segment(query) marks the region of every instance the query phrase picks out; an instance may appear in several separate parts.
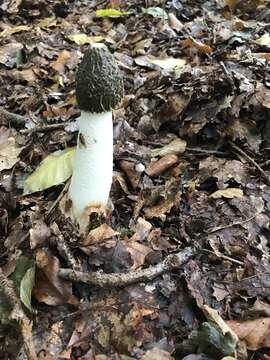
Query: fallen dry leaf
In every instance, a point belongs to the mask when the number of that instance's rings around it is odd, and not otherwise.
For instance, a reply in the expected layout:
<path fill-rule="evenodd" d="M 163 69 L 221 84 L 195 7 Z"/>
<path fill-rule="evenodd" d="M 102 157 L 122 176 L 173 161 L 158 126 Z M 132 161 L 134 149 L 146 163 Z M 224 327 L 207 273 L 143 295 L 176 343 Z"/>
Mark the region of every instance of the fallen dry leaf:
<path fill-rule="evenodd" d="M 232 320 L 226 321 L 227 325 L 236 333 L 239 339 L 245 342 L 248 349 L 255 351 L 261 348 L 270 347 L 270 317 L 263 317 L 265 318 L 260 318 L 253 320 L 242 321 Z"/>
<path fill-rule="evenodd" d="M 0 47 L 0 63 L 4 65 L 9 68 L 12 68 L 16 63 L 17 55 L 23 48 L 23 44 L 16 42 L 11 42 L 6 45 Z"/>
<path fill-rule="evenodd" d="M 110 226 L 106 224 L 103 224 L 98 227 L 90 231 L 86 238 L 83 241 L 83 246 L 87 246 L 97 244 L 106 242 L 106 241 L 111 239 L 114 236 L 118 235 L 118 232 L 114 231 Z"/>
<path fill-rule="evenodd" d="M 106 39 L 102 36 L 87 36 L 89 35 L 82 33 L 77 34 L 67 35 L 66 38 L 75 43 L 78 45 L 82 45 L 89 44 L 98 43 L 103 41 Z"/>
<path fill-rule="evenodd" d="M 148 236 L 152 228 L 152 224 L 141 217 L 137 219 L 137 222 L 135 228 L 135 234 L 131 237 L 130 241 L 144 241 Z"/>
<path fill-rule="evenodd" d="M 127 250 L 130 254 L 133 261 L 132 269 L 135 270 L 142 266 L 143 265 L 145 261 L 145 257 L 151 252 L 151 249 L 148 247 L 137 242 L 133 241 L 129 241 L 126 245 Z"/>
<path fill-rule="evenodd" d="M 175 139 L 168 144 L 161 148 L 155 149 L 151 151 L 151 155 L 152 157 L 169 155 L 170 154 L 174 154 L 176 155 L 184 153 L 186 149 L 187 143 L 186 141 L 179 138 L 178 138 L 176 139 Z"/>
<path fill-rule="evenodd" d="M 42 219 L 38 219 L 33 225 L 29 232 L 30 234 L 30 245 L 31 249 L 35 249 L 38 246 L 44 246 L 48 241 L 51 235 L 51 231 L 50 229 L 45 223 Z"/>
<path fill-rule="evenodd" d="M 72 284 L 58 277 L 58 271 L 60 267 L 60 262 L 55 256 L 51 255 L 49 251 L 45 249 L 41 249 L 36 252 L 36 264 L 38 269 L 37 274 L 36 283 L 33 292 L 35 297 L 39 302 L 43 302 L 49 305 L 59 305 L 68 303 L 73 305 L 77 304 L 77 300 L 72 294 Z"/>
<path fill-rule="evenodd" d="M 183 59 L 169 58 L 160 59 L 156 58 L 149 58 L 149 62 L 158 66 L 165 70 L 178 70 L 184 67 L 186 63 L 187 62 Z"/>
<path fill-rule="evenodd" d="M 242 198 L 243 196 L 243 190 L 242 190 L 238 188 L 226 188 L 228 189 L 219 190 L 213 193 L 209 196 L 210 198 L 217 199 L 222 198 L 222 197 L 231 199 L 234 198 Z"/>
<path fill-rule="evenodd" d="M 270 90 L 265 87 L 262 83 L 258 83 L 256 87 L 256 91 L 255 95 L 258 102 L 263 106 L 269 109 L 270 107 Z"/>
<path fill-rule="evenodd" d="M 172 208 L 175 204 L 175 201 L 170 199 L 165 199 L 163 200 L 162 200 L 156 205 L 152 207 L 146 208 L 144 209 L 145 217 L 149 219 L 154 218 L 154 217 L 164 219 L 166 213 L 168 213 Z"/>
<path fill-rule="evenodd" d="M 258 45 L 269 47 L 270 47 L 270 37 L 269 33 L 267 33 L 263 35 L 255 41 Z"/>
<path fill-rule="evenodd" d="M 17 146 L 15 137 L 12 134 L 11 130 L 4 127 L 0 127 L 0 171 L 7 169 L 10 169 L 15 165 L 18 160 L 18 156 L 23 148 Z"/>
<path fill-rule="evenodd" d="M 125 160 L 123 160 L 119 162 L 120 167 L 125 174 L 127 176 L 128 180 L 133 188 L 136 189 L 136 188 L 139 184 L 141 176 L 141 173 L 136 170 L 136 164 L 133 162 Z"/>
<path fill-rule="evenodd" d="M 201 52 L 205 54 L 208 54 L 213 52 L 213 50 L 210 46 L 199 41 L 194 39 L 195 38 L 190 37 L 189 38 L 182 41 L 181 40 L 181 45 L 183 45 L 185 47 L 193 47 L 200 51 Z"/>
<path fill-rule="evenodd" d="M 63 73 L 65 66 L 66 63 L 69 58 L 70 60 L 71 54 L 69 51 L 65 50 L 64 50 L 59 53 L 57 60 L 52 63 L 51 66 L 53 69 L 60 73 Z"/>
<path fill-rule="evenodd" d="M 2 38 L 11 36 L 13 34 L 17 33 L 31 30 L 31 27 L 26 25 L 17 25 L 19 26 L 9 27 L 5 29 L 1 32 L 0 33 L 0 39 L 2 36 Z"/>
<path fill-rule="evenodd" d="M 177 31 L 178 31 L 182 30 L 184 26 L 181 22 L 175 15 L 176 14 L 170 13 L 168 15 L 169 26 L 170 24 L 171 28 Z"/>
<path fill-rule="evenodd" d="M 142 357 L 141 360 L 173 360 L 173 357 L 168 352 L 163 350 L 156 347 L 152 349 L 147 351 Z"/>

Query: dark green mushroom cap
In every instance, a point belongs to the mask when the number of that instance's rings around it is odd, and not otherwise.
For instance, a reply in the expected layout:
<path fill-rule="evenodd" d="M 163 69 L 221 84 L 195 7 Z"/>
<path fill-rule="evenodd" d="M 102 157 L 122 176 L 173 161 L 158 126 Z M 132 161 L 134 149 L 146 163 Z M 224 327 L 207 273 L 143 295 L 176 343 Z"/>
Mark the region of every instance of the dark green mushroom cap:
<path fill-rule="evenodd" d="M 86 52 L 78 69 L 76 77 L 76 96 L 78 104 L 81 110 L 93 113 L 100 113 L 112 110 L 122 100 L 124 91 L 123 86 L 123 79 L 115 59 L 108 49 L 104 44 L 95 44 L 90 46 Z"/>

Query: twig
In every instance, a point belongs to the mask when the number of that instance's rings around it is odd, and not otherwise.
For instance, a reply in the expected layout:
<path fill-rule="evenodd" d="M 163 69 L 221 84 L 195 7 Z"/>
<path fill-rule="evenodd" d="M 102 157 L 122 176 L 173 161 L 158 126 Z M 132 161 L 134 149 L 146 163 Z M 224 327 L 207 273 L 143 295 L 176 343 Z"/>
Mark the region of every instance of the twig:
<path fill-rule="evenodd" d="M 71 266 L 73 270 L 81 270 L 81 268 L 74 257 L 64 238 L 59 229 L 58 225 L 54 222 L 55 223 L 51 224 L 51 228 L 57 238 L 57 247 L 60 254 L 67 262 L 69 266 Z"/>
<path fill-rule="evenodd" d="M 27 117 L 13 113 L 10 112 L 1 107 L 0 108 L 0 125 L 7 125 L 10 123 L 19 127 L 23 127 L 27 121 L 28 120 Z"/>
<path fill-rule="evenodd" d="M 261 167 L 261 166 L 256 163 L 256 161 L 247 154 L 239 147 L 231 141 L 229 141 L 229 143 L 233 149 L 234 149 L 239 153 L 245 157 L 249 162 L 253 164 L 253 165 L 260 173 L 265 180 L 268 186 L 269 184 L 270 186 L 270 178 Z"/>
<path fill-rule="evenodd" d="M 235 263 L 239 265 L 245 265 L 245 263 L 241 261 L 228 256 L 223 254 L 219 254 L 219 255 L 217 254 L 213 251 L 208 250 L 206 249 L 202 249 L 203 252 L 205 252 L 215 255 L 217 257 L 219 257 L 223 259 L 231 261 L 233 263 Z"/>
<path fill-rule="evenodd" d="M 206 232 L 209 234 L 225 229 L 235 226 L 241 225 L 252 220 L 253 219 L 259 214 L 259 212 L 246 219 L 241 221 L 234 222 L 230 224 L 218 226 L 213 228 Z"/>
<path fill-rule="evenodd" d="M 99 272 L 95 272 L 89 273 L 79 272 L 63 268 L 59 270 L 59 275 L 63 278 L 76 282 L 82 282 L 88 284 L 96 285 L 102 287 L 120 287 L 129 285 L 135 283 L 140 282 L 144 282 L 149 281 L 160 275 L 173 269 L 179 268 L 184 264 L 194 255 L 196 251 L 190 248 L 186 248 L 186 249 L 176 254 L 169 255 L 164 261 L 158 264 L 143 270 L 135 272 L 134 271 L 126 273 L 112 273 L 108 274 Z"/>
<path fill-rule="evenodd" d="M 31 134 L 39 132 L 47 132 L 59 129 L 63 129 L 67 124 L 68 123 L 60 123 L 58 124 L 53 124 L 43 125 L 28 129 L 24 129 L 20 131 L 20 133 L 25 134 Z"/>
<path fill-rule="evenodd" d="M 9 280 L 3 272 L 0 267 L 0 288 L 5 297 L 12 307 L 12 311 L 10 315 L 10 319 L 18 322 L 19 323 L 24 343 L 26 353 L 29 360 L 37 360 L 32 334 L 32 324 L 26 315 L 23 310 L 20 302 L 17 296 L 11 280 Z"/>
<path fill-rule="evenodd" d="M 50 207 L 46 213 L 45 216 L 45 218 L 47 222 L 51 222 L 52 220 L 51 214 L 53 211 L 58 205 L 62 198 L 66 195 L 70 184 L 70 180 L 68 180 L 60 194 Z"/>
<path fill-rule="evenodd" d="M 224 152 L 216 150 L 211 150 L 199 148 L 191 147 L 186 147 L 186 150 L 192 152 L 206 154 L 212 155 L 216 155 L 225 156 L 229 154 L 226 152 Z"/>

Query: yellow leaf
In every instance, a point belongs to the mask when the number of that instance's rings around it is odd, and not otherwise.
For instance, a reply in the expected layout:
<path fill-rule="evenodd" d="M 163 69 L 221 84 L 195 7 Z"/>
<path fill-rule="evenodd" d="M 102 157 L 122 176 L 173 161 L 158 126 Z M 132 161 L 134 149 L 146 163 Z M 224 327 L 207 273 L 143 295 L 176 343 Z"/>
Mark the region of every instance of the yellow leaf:
<path fill-rule="evenodd" d="M 96 11 L 96 16 L 99 17 L 103 17 L 118 18 L 122 16 L 128 15 L 132 13 L 129 11 L 123 11 L 115 9 L 109 8 L 107 9 L 101 9 Z"/>
<path fill-rule="evenodd" d="M 31 27 L 26 25 L 20 25 L 18 26 L 12 27 L 4 29 L 1 33 L 0 31 L 0 37 L 7 37 L 13 34 L 24 31 L 28 31 L 31 30 Z"/>
<path fill-rule="evenodd" d="M 163 69 L 168 70 L 172 70 L 179 69 L 185 66 L 186 62 L 184 59 L 178 59 L 174 58 L 170 57 L 172 58 L 160 59 L 150 59 L 150 63 L 157 65 Z"/>
<path fill-rule="evenodd" d="M 164 146 L 164 147 L 158 149 L 154 149 L 151 153 L 152 158 L 153 157 L 162 156 L 173 154 L 177 155 L 185 152 L 186 146 L 187 145 L 186 141 L 179 138 L 177 138 L 169 143 L 169 144 Z"/>
<path fill-rule="evenodd" d="M 56 26 L 57 22 L 57 19 L 54 17 L 49 17 L 47 18 L 41 19 L 37 24 L 37 26 L 41 28 L 46 29 L 50 27 Z"/>
<path fill-rule="evenodd" d="M 96 43 L 103 41 L 105 38 L 102 36 L 89 36 L 83 33 L 78 33 L 80 34 L 74 34 L 66 36 L 67 39 L 74 42 L 79 45 L 89 44 Z"/>
<path fill-rule="evenodd" d="M 266 33 L 256 40 L 256 42 L 258 45 L 270 47 L 270 37 L 269 33 Z"/>
<path fill-rule="evenodd" d="M 228 189 L 219 190 L 215 192 L 210 195 L 210 198 L 218 199 L 222 197 L 229 198 L 242 198 L 243 196 L 243 192 L 241 189 L 237 188 L 226 188 Z"/>
<path fill-rule="evenodd" d="M 35 192 L 44 190 L 53 186 L 58 185 L 66 181 L 72 174 L 73 168 L 73 164 L 75 152 L 75 147 L 69 148 L 62 151 L 58 151 L 48 156 L 42 161 L 40 165 L 26 180 L 24 186 L 24 194 L 29 194 Z"/>

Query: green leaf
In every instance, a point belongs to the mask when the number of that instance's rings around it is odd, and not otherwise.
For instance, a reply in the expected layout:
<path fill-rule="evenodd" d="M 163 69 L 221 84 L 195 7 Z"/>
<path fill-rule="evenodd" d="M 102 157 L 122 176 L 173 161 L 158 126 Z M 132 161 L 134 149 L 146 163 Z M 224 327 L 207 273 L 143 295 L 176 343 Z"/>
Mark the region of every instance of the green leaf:
<path fill-rule="evenodd" d="M 4 292 L 0 292 L 0 321 L 1 323 L 5 323 L 9 321 L 8 316 L 9 318 L 9 315 L 12 310 L 12 308 L 8 301 L 3 293 Z"/>
<path fill-rule="evenodd" d="M 20 284 L 20 299 L 27 309 L 32 313 L 36 312 L 35 311 L 32 306 L 31 303 L 31 296 L 35 281 L 35 266 L 33 266 L 27 270 L 24 275 Z"/>
<path fill-rule="evenodd" d="M 23 255 L 21 255 L 16 261 L 16 266 L 15 270 L 10 277 L 14 284 L 16 289 L 17 294 L 19 295 L 20 291 L 20 285 L 23 278 L 27 270 L 33 266 L 33 260 Z"/>
<path fill-rule="evenodd" d="M 103 41 L 105 38 L 102 36 L 89 36 L 83 33 L 78 33 L 80 34 L 75 34 L 67 35 L 66 38 L 71 41 L 79 45 L 90 44 L 97 43 Z"/>
<path fill-rule="evenodd" d="M 24 186 L 24 194 L 30 194 L 35 192 L 44 190 L 53 186 L 58 185 L 66 181 L 72 174 L 73 168 L 73 164 L 75 152 L 75 147 L 69 148 L 62 151 L 58 151 L 48 156 L 42 161 L 40 165 L 26 180 Z"/>
<path fill-rule="evenodd" d="M 144 14 L 150 15 L 156 18 L 161 18 L 166 20 L 168 19 L 168 15 L 167 14 L 162 8 L 158 7 L 150 7 L 148 8 L 143 8 L 142 10 Z"/>
<path fill-rule="evenodd" d="M 118 17 L 129 15 L 133 12 L 127 11 L 123 11 L 115 9 L 109 8 L 107 9 L 101 9 L 96 11 L 96 16 L 99 17 L 120 18 Z"/>
<path fill-rule="evenodd" d="M 16 65 L 19 66 L 25 63 L 25 54 L 23 49 L 19 50 L 16 54 Z"/>
<path fill-rule="evenodd" d="M 206 322 L 201 325 L 201 327 L 199 330 L 195 330 L 190 334 L 189 341 L 192 345 L 196 347 L 199 353 L 203 352 L 204 353 L 212 356 L 215 358 L 221 358 L 225 356 L 234 356 L 236 351 L 236 344 L 235 340 L 230 332 L 228 332 L 224 335 L 219 332 L 215 325 L 216 324 Z"/>

